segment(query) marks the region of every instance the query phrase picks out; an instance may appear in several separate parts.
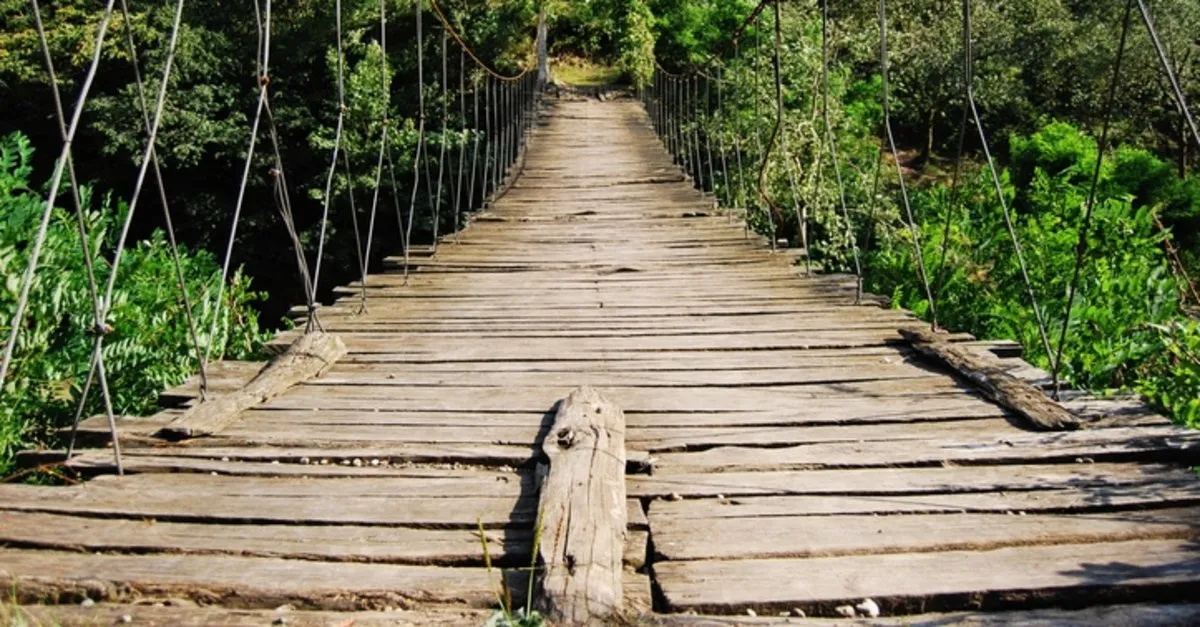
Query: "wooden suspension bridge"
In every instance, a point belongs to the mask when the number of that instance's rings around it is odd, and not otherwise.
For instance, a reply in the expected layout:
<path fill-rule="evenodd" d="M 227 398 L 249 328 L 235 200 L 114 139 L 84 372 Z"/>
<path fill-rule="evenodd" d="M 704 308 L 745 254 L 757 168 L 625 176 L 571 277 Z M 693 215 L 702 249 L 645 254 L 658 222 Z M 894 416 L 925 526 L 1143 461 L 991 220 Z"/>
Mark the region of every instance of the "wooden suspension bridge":
<path fill-rule="evenodd" d="M 880 624 L 1195 624 L 1200 621 L 1199 483 L 1193 472 L 1200 434 L 1178 430 L 1136 401 L 1069 394 L 1057 405 L 1040 394 L 1047 375 L 1021 360 L 1019 346 L 950 334 L 930 336 L 924 323 L 868 294 L 857 302 L 854 277 L 806 274 L 789 250 L 774 252 L 695 190 L 671 161 L 635 100 L 549 102 L 532 135 L 522 172 L 504 197 L 404 273 L 398 261 L 365 282 L 371 308 L 359 311 L 360 284 L 319 314 L 323 329 L 344 343 L 345 355 L 263 392 L 260 363 L 222 362 L 210 374 L 213 402 L 243 398 L 196 429 L 197 382 L 164 392 L 159 415 L 119 420 L 125 475 L 115 475 L 106 418 L 86 420 L 78 434 L 87 447 L 66 463 L 93 478 L 73 486 L 0 485 L 0 583 L 10 620 L 52 624 L 484 624 L 506 592 L 522 607 L 534 551 L 536 603 L 564 624 L 590 621 L 684 625 L 770 624 L 849 616 Z M 1035 430 L 1047 406 L 1078 429 Z M 299 333 L 287 332 L 276 343 L 287 348 Z"/>

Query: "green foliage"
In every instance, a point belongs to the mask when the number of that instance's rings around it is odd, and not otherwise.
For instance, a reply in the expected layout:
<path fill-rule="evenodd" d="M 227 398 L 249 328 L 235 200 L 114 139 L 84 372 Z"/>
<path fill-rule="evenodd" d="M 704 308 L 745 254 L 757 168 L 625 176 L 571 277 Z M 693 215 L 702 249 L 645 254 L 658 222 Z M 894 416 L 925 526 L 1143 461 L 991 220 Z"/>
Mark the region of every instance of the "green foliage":
<path fill-rule="evenodd" d="M 1147 202 L 1145 184 L 1163 173 L 1161 162 L 1142 152 L 1122 150 L 1101 169 L 1101 193 L 1097 201 L 1065 349 L 1064 375 L 1078 385 L 1094 388 L 1157 386 L 1167 398 L 1178 399 L 1179 392 L 1161 379 L 1169 368 L 1161 364 L 1165 334 L 1181 318 L 1176 284 L 1162 245 L 1169 234 L 1160 232 L 1154 221 L 1154 206 Z M 912 197 L 919 215 L 925 261 L 938 285 L 939 322 L 950 328 L 967 330 L 987 338 L 1011 338 L 1023 342 L 1033 363 L 1047 368 L 1052 362 L 1039 335 L 1032 306 L 989 174 L 982 172 L 966 181 L 955 206 L 948 189 L 940 185 L 916 192 Z M 1004 173 L 1005 194 L 1015 207 L 1014 227 L 1026 257 L 1035 296 L 1046 317 L 1051 342 L 1057 342 L 1075 260 L 1075 249 L 1095 161 L 1095 142 L 1068 124 L 1056 123 L 1029 137 L 1015 137 L 1011 140 L 1013 171 Z M 896 304 L 926 315 L 929 307 L 916 273 L 911 239 L 905 229 L 896 229 L 872 256 L 868 287 L 894 295 Z M 950 226 L 946 257 L 942 263 L 943 232 L 948 217 Z M 1019 195 L 1009 180 L 1029 181 Z M 1162 401 L 1172 411 L 1180 404 Z M 1175 343 L 1184 347 L 1189 335 Z"/>
<path fill-rule="evenodd" d="M 681 130 L 685 136 L 698 131 L 723 159 L 714 188 L 725 206 L 745 208 L 748 223 L 761 232 L 800 245 L 800 220 L 807 219 L 809 256 L 827 270 L 852 271 L 851 250 L 863 247 L 867 289 L 892 296 L 894 304 L 930 318 L 930 305 L 918 274 L 912 229 L 900 211 L 897 169 L 907 178 L 923 257 L 937 297 L 939 323 L 949 328 L 1023 343 L 1033 363 L 1048 368 L 1059 341 L 1083 215 L 1097 163 L 1097 141 L 1079 128 L 1093 125 L 1101 113 L 1093 106 L 1106 92 L 1112 52 L 1095 45 L 1097 38 L 1116 38 L 1111 12 L 1043 0 L 1020 0 L 1003 6 L 974 2 L 975 93 L 989 139 L 1001 165 L 1001 189 L 1025 258 L 1033 294 L 1027 288 L 991 173 L 979 167 L 978 139 L 969 128 L 959 189 L 951 192 L 951 167 L 938 153 L 956 149 L 962 90 L 959 14 L 947 4 L 900 0 L 890 6 L 891 97 L 900 155 L 880 155 L 882 119 L 875 4 L 854 2 L 835 7 L 828 107 L 840 159 L 834 164 L 827 146 L 820 97 L 820 17 L 811 8 L 783 5 L 782 85 L 785 116 L 780 141 L 764 162 L 764 147 L 776 118 L 770 40 L 753 29 L 741 39 L 740 55 L 721 54 L 722 105 Z M 1179 248 L 1184 267 L 1195 268 L 1200 255 L 1200 177 L 1181 176 L 1183 162 L 1171 164 L 1175 127 L 1154 122 L 1178 117 L 1164 108 L 1158 117 L 1126 114 L 1118 104 L 1115 145 L 1101 165 L 1097 199 L 1064 348 L 1063 377 L 1082 388 L 1139 390 L 1182 422 L 1197 422 L 1196 325 L 1181 308 L 1180 279 L 1166 250 Z M 699 23 L 719 21 L 720 9 L 710 3 L 660 0 L 658 56 L 679 68 L 706 59 L 723 41 Z M 1142 98 L 1153 101 L 1141 87 L 1158 80 L 1156 60 L 1147 56 L 1143 43 L 1130 43 L 1129 56 L 1142 65 L 1129 71 Z M 1166 0 L 1156 10 L 1190 19 L 1194 10 Z M 1200 55 L 1179 54 L 1175 69 L 1183 76 Z M 1161 129 L 1155 142 L 1130 125 L 1136 120 Z M 770 216 L 757 187 L 761 169 L 764 190 L 778 209 Z M 1048 329 L 1045 340 L 1037 328 L 1033 302 L 1040 306 Z M 843 192 L 853 225 L 849 231 L 840 212 Z M 768 12 L 756 28 L 768 34 L 774 27 Z M 1176 33 L 1176 50 L 1186 50 L 1195 43 Z"/>
<path fill-rule="evenodd" d="M 1158 350 L 1141 366 L 1142 376 L 1137 387 L 1140 392 L 1182 423 L 1194 428 L 1200 428 L 1200 325 L 1194 319 L 1159 325 L 1152 325 Z"/>
<path fill-rule="evenodd" d="M 652 30 L 655 18 L 644 0 L 625 0 L 624 12 L 620 38 L 618 44 L 619 55 L 617 65 L 624 72 L 631 83 L 639 87 L 645 86 L 649 81 L 654 71 L 654 46 L 655 40 Z"/>
<path fill-rule="evenodd" d="M 69 423 L 88 373 L 95 322 L 88 276 L 84 268 L 78 222 L 73 212 L 57 209 L 53 213 L 3 396 L 4 402 L 0 410 L 0 474 L 8 467 L 15 452 L 24 447 L 53 443 L 55 429 Z M 180 382 L 197 367 L 170 248 L 159 231 L 125 251 L 106 323 L 114 329 L 106 337 L 103 355 L 114 411 L 124 415 L 151 411 L 158 392 Z M 29 186 L 33 149 L 26 138 L 16 133 L 0 140 L 0 275 L 7 278 L 0 295 L 0 320 L 7 326 L 14 313 L 32 241 L 44 209 L 44 197 Z M 239 272 L 228 287 L 211 342 L 213 357 L 245 358 L 256 354 L 264 338 L 251 303 L 262 296 L 250 290 L 250 280 Z M 89 187 L 81 189 L 91 254 L 101 291 L 110 273 L 109 259 L 127 205 L 110 197 L 96 198 Z M 210 254 L 181 251 L 183 271 L 203 342 L 215 314 L 212 303 L 221 272 Z M 85 412 L 102 411 L 98 391 L 94 385 Z M 6 340 L 10 329 L 2 328 Z"/>

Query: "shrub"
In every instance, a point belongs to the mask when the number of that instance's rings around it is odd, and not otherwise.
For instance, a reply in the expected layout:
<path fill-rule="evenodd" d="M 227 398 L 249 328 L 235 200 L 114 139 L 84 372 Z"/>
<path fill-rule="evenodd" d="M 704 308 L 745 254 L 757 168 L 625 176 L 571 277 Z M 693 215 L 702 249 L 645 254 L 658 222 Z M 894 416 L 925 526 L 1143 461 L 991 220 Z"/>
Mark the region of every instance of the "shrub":
<path fill-rule="evenodd" d="M 88 374 L 93 342 L 94 313 L 76 216 L 72 211 L 54 209 L 37 270 L 0 405 L 0 474 L 8 468 L 16 451 L 25 447 L 52 444 L 56 428 L 69 424 Z M 107 322 L 113 329 L 105 341 L 103 354 L 115 412 L 132 415 L 152 410 L 158 392 L 185 379 L 197 366 L 170 247 L 161 231 L 127 248 L 122 260 Z M 0 275 L 6 277 L 0 297 L 0 329 L 7 340 L 31 246 L 44 209 L 44 196 L 30 189 L 32 147 L 21 134 L 0 138 Z M 215 314 L 212 302 L 221 272 L 210 253 L 181 250 L 182 269 L 194 309 L 202 346 L 211 340 L 213 359 L 247 357 L 257 353 L 265 336 L 251 303 L 263 295 L 250 290 L 250 280 L 238 272 L 228 284 L 213 337 L 207 335 Z M 108 197 L 95 198 L 90 187 L 81 189 L 91 254 L 101 294 L 110 273 L 110 256 L 128 205 Z M 102 411 L 99 392 L 94 385 L 84 413 Z"/>

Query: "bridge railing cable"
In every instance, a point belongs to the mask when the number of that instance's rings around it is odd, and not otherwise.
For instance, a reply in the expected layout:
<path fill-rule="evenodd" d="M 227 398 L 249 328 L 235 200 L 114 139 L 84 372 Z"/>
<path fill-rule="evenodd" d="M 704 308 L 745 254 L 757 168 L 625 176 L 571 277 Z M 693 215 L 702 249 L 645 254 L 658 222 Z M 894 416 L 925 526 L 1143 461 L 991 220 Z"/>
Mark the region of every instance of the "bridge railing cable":
<path fill-rule="evenodd" d="M 860 299 L 863 271 L 856 229 L 851 218 L 827 96 L 820 112 L 827 122 L 820 128 L 813 125 L 815 161 L 806 176 L 791 138 L 797 131 L 785 106 L 785 78 L 782 74 L 784 9 L 776 0 L 761 0 L 703 62 L 671 71 L 658 61 L 642 97 L 651 125 L 676 163 L 699 191 L 711 196 L 718 205 L 729 209 L 731 218 L 740 212 L 748 236 L 752 224 L 765 228 L 772 248 L 794 216 L 797 245 L 806 252 L 806 270 L 812 272 L 811 227 L 820 194 L 806 194 L 804 190 L 823 187 L 827 168 L 838 187 L 839 229 L 843 229 L 858 287 L 855 298 Z M 776 197 L 775 188 L 781 189 L 792 205 L 786 211 Z M 814 85 L 827 92 L 830 85 L 825 73 Z M 763 30 L 775 38 L 764 52 Z M 744 37 L 753 39 L 744 56 L 742 43 Z M 823 9 L 823 23 L 828 26 L 827 9 Z M 829 60 L 823 55 L 823 67 Z M 771 91 L 770 101 L 764 92 Z"/>

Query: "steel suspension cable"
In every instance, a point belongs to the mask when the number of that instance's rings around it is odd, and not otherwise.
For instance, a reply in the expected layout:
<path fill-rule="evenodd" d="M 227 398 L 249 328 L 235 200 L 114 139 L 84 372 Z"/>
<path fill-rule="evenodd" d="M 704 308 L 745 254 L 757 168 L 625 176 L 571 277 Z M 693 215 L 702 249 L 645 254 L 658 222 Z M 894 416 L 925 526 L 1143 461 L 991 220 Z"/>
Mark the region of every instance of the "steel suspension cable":
<path fill-rule="evenodd" d="M 1053 354 L 1052 367 L 1052 384 L 1056 400 L 1060 394 L 1060 374 L 1072 311 L 1082 270 L 1083 261 L 1086 254 L 1088 233 L 1091 228 L 1094 209 L 1096 202 L 1104 156 L 1108 149 L 1112 119 L 1130 27 L 1134 0 L 1127 0 L 1124 13 L 1117 51 L 1113 64 L 1113 72 L 1106 100 L 1101 132 L 1097 148 L 1097 156 L 1076 246 L 1074 267 L 1069 285 L 1057 347 Z"/>
<path fill-rule="evenodd" d="M 76 216 L 76 222 L 80 237 L 81 247 L 93 316 L 93 343 L 98 342 L 105 328 L 90 242 L 90 237 L 71 151 L 67 151 L 65 158 Z M 31 7 L 51 86 L 56 118 L 61 140 L 66 143 L 69 137 L 68 128 L 57 77 L 37 0 L 31 0 Z M 89 366 L 88 373 L 76 406 L 68 448 L 68 458 L 73 456 L 77 431 L 99 364 L 93 361 Z M 106 381 L 101 381 L 102 401 L 113 437 L 116 437 L 112 400 Z"/>
<path fill-rule="evenodd" d="M 712 193 L 717 197 L 717 189 L 714 168 L 714 162 L 712 148 L 712 141 L 713 123 L 711 109 L 712 105 L 711 82 L 710 77 L 704 76 L 704 96 L 703 100 L 704 104 L 703 109 L 705 147 L 709 181 Z"/>
<path fill-rule="evenodd" d="M 418 136 L 413 161 L 413 187 L 411 191 L 408 220 L 406 225 L 402 227 L 404 231 L 404 249 L 403 258 L 405 285 L 409 275 L 410 252 L 413 218 L 415 213 L 418 193 L 420 187 L 421 159 L 425 146 L 426 109 L 425 103 L 424 66 L 423 35 L 423 21 L 422 0 L 414 0 L 415 12 L 417 65 L 418 76 L 417 80 L 419 109 L 418 114 Z M 428 179 L 428 169 L 426 175 Z"/>
<path fill-rule="evenodd" d="M 479 95 L 480 86 L 478 80 L 473 80 L 472 99 L 473 97 L 473 133 L 472 165 L 469 183 L 470 198 L 469 202 L 472 207 L 479 206 L 475 204 L 476 178 L 477 166 L 479 158 L 481 134 L 480 127 L 479 104 L 480 104 Z M 484 195 L 480 194 L 480 205 Z M 486 184 L 481 182 L 481 186 Z"/>
<path fill-rule="evenodd" d="M 886 0 L 879 0 L 880 49 L 882 84 L 882 97 L 885 131 L 889 149 L 895 162 L 903 204 L 913 240 L 914 252 L 917 263 L 918 277 L 923 285 L 929 307 L 933 327 L 937 328 L 937 311 L 925 266 L 919 230 L 914 217 L 892 127 L 890 100 Z"/>
<path fill-rule="evenodd" d="M 455 189 L 454 210 L 454 240 L 458 241 L 458 232 L 461 222 L 461 203 L 464 179 L 465 159 L 467 140 L 467 128 L 465 74 L 465 61 L 466 55 L 465 50 L 460 48 L 459 88 L 460 120 L 460 129 L 458 145 L 458 165 L 457 184 Z"/>
<path fill-rule="evenodd" d="M 53 174 L 48 196 L 30 252 L 28 262 L 17 301 L 3 355 L 0 359 L 0 392 L 3 391 L 28 302 L 29 295 L 47 234 L 50 220 L 79 122 L 98 68 L 104 41 L 114 8 L 115 0 L 107 0 L 104 12 L 98 27 L 94 52 L 78 97 Z"/>
<path fill-rule="evenodd" d="M 441 114 L 441 129 L 436 199 L 434 205 L 434 217 L 433 222 L 432 245 L 436 252 L 440 228 L 443 185 L 444 167 L 446 151 L 446 141 L 448 110 L 448 73 L 447 58 L 448 38 L 447 31 L 443 28 L 441 44 L 441 85 L 442 89 L 441 96 L 442 105 Z"/>
<path fill-rule="evenodd" d="M 838 188 L 840 209 L 849 244 L 852 252 L 856 281 L 855 304 L 860 304 L 863 292 L 863 272 L 855 232 L 846 200 L 845 186 L 841 172 L 837 143 L 837 137 L 831 122 L 829 103 L 830 90 L 829 67 L 829 32 L 828 1 L 822 3 L 822 61 L 821 70 L 822 92 L 822 117 L 831 160 Z"/>
<path fill-rule="evenodd" d="M 329 214 L 332 198 L 333 184 L 341 149 L 346 107 L 344 84 L 344 57 L 342 37 L 342 17 L 341 0 L 335 0 L 335 24 L 337 63 L 338 112 L 335 130 L 334 146 L 324 192 L 322 215 L 313 280 L 314 292 L 318 289 L 323 260 Z M 306 330 L 311 332 L 315 311 L 310 311 L 308 324 Z M 361 242 L 356 242 L 356 252 L 361 248 Z M 347 184 L 353 186 L 353 181 L 348 179 Z M 353 194 L 351 186 L 349 194 L 352 198 Z"/>
<path fill-rule="evenodd" d="M 1171 87 L 1171 93 L 1199 148 L 1200 148 L 1200 131 L 1188 103 L 1175 72 L 1169 60 L 1154 23 L 1153 17 L 1147 5 L 1145 0 L 1137 0 L 1140 13 L 1148 34 Z"/>
<path fill-rule="evenodd" d="M 768 192 L 765 179 L 773 149 L 783 129 L 783 118 L 784 114 L 782 90 L 781 62 L 782 32 L 780 22 L 780 8 L 777 0 L 774 7 L 775 19 L 775 33 L 773 63 L 776 103 L 776 121 L 771 135 L 765 146 L 760 145 L 761 162 L 758 173 L 757 182 L 759 196 L 767 206 L 767 214 L 771 229 L 770 244 L 773 251 L 777 249 L 776 239 L 777 233 L 774 217 L 777 213 L 782 218 L 782 213 Z M 755 78 L 755 104 L 757 113 L 758 99 L 758 75 L 756 71 Z M 756 37 L 756 70 L 758 65 L 758 37 Z"/>
<path fill-rule="evenodd" d="M 363 265 L 364 270 L 361 282 L 362 287 L 359 313 L 366 313 L 368 304 L 366 286 L 374 233 L 383 182 L 384 164 L 390 160 L 389 145 L 390 122 L 389 118 L 390 98 L 390 73 L 387 57 L 387 41 L 386 37 L 387 17 L 385 0 L 380 0 L 380 15 L 381 85 L 380 100 L 381 104 L 380 127 L 380 143 L 377 157 L 371 207 L 368 219 L 368 232 L 364 253 L 365 261 Z M 403 250 L 407 251 L 408 245 L 402 220 L 397 216 Z M 393 201 L 397 202 L 398 189 L 394 184 L 394 168 L 392 193 Z"/>
<path fill-rule="evenodd" d="M 1015 255 L 1034 315 L 1040 339 L 1048 357 L 1052 353 L 1045 319 L 1030 277 L 1022 246 L 1014 222 L 1011 209 L 1005 196 L 998 169 L 995 163 L 976 103 L 974 95 L 973 81 L 968 79 L 966 90 L 967 101 L 986 160 L 998 201 L 1000 203 L 1007 232 L 1013 245 Z M 969 36 L 972 31 L 969 0 L 963 0 L 963 18 L 965 22 L 964 30 Z M 968 74 L 969 78 L 973 79 L 973 71 Z"/>
<path fill-rule="evenodd" d="M 197 362 L 200 387 L 200 401 L 207 400 L 208 385 L 207 370 L 205 366 L 191 299 L 184 274 L 171 212 L 156 146 L 151 145 L 151 157 L 160 204 L 163 212 L 164 225 L 173 262 L 177 283 L 179 287 L 189 336 Z M 126 0 L 121 0 L 121 9 L 124 21 L 124 28 L 137 90 L 139 106 L 145 131 L 148 135 L 151 131 L 151 123 L 148 106 L 145 95 L 137 48 L 134 40 L 132 22 Z M 183 0 L 178 0 L 173 23 L 173 32 L 179 28 L 182 20 Z"/>
<path fill-rule="evenodd" d="M 948 256 L 952 223 L 957 208 L 961 182 L 963 158 L 965 154 L 965 143 L 967 127 L 970 116 L 970 102 L 966 92 L 974 80 L 972 36 L 969 15 L 963 21 L 963 106 L 959 130 L 957 150 L 952 175 L 950 198 L 944 221 L 938 269 L 935 275 L 934 297 L 939 300 L 948 278 L 946 274 L 946 263 Z"/>

